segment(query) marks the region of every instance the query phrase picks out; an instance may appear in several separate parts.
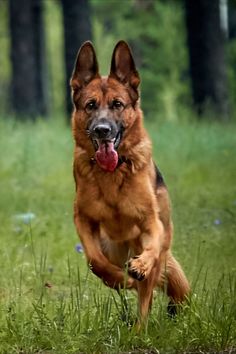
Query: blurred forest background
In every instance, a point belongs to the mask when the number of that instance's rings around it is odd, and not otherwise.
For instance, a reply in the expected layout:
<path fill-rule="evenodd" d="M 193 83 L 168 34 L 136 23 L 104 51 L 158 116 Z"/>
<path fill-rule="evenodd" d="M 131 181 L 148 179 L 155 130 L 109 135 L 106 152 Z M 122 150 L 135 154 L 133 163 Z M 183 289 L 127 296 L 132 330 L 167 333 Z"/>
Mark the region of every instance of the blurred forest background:
<path fill-rule="evenodd" d="M 69 119 L 72 108 L 70 97 L 69 81 L 77 51 L 84 40 L 92 40 L 98 53 L 101 73 L 108 74 L 110 59 L 114 44 L 121 39 L 128 41 L 134 53 L 135 59 L 142 78 L 142 106 L 148 119 L 179 120 L 187 119 L 192 115 L 200 119 L 235 120 L 236 96 L 236 1 L 230 0 L 80 0 L 0 0 L 0 113 L 2 117 L 13 115 L 18 119 L 65 116 Z"/>
<path fill-rule="evenodd" d="M 236 353 L 236 173 L 235 162 L 236 140 L 236 0 L 0 0 L 0 240 L 0 354 L 123 353 Z M 141 97 L 147 129 L 153 144 L 153 155 L 165 177 L 171 195 L 175 233 L 173 252 L 182 265 L 191 284 L 192 297 L 174 321 L 166 316 L 167 299 L 156 294 L 148 326 L 142 333 L 129 325 L 136 322 L 136 299 L 134 294 L 113 292 L 88 271 L 84 254 L 73 224 L 73 209 L 74 187 L 72 169 L 73 143 L 69 124 L 72 108 L 69 83 L 78 49 L 84 40 L 93 40 L 102 74 L 108 75 L 113 48 L 119 39 L 126 40 L 132 48 L 136 64 L 141 76 Z"/>

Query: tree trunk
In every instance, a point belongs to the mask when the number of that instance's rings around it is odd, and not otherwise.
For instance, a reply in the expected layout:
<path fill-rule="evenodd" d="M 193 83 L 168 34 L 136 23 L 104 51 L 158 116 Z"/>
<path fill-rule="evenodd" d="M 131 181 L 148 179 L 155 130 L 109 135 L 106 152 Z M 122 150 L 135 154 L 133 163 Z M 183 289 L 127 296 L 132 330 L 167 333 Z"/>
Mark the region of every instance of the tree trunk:
<path fill-rule="evenodd" d="M 91 23 L 90 18 L 91 10 L 90 12 L 89 0 L 62 0 L 64 27 L 65 56 L 66 76 L 66 110 L 69 117 L 71 116 L 72 110 L 71 92 L 69 84 L 72 73 L 73 68 L 78 50 L 82 43 L 87 40 L 91 40 L 92 36 Z"/>
<path fill-rule="evenodd" d="M 47 116 L 49 108 L 48 90 L 47 71 L 46 50 L 44 25 L 43 20 L 43 4 L 42 0 L 32 0 L 33 21 L 34 25 L 34 52 L 36 63 L 36 89 L 38 101 L 38 114 L 42 116 Z"/>
<path fill-rule="evenodd" d="M 39 0 L 9 0 L 9 21 L 11 37 L 11 55 L 12 69 L 11 96 L 12 108 L 18 117 L 23 119 L 29 117 L 34 118 L 38 115 L 46 115 L 47 111 L 46 92 L 45 82 L 46 76 L 44 75 L 45 65 L 43 60 L 44 56 L 43 30 L 42 17 L 42 2 Z"/>
<path fill-rule="evenodd" d="M 219 0 L 185 0 L 186 14 L 186 21 L 187 29 L 191 79 L 194 105 L 199 115 L 203 114 L 206 109 L 212 109 L 218 119 L 226 119 L 228 115 L 227 82 L 226 75 L 225 50 L 225 36 L 220 21 L 220 11 Z"/>

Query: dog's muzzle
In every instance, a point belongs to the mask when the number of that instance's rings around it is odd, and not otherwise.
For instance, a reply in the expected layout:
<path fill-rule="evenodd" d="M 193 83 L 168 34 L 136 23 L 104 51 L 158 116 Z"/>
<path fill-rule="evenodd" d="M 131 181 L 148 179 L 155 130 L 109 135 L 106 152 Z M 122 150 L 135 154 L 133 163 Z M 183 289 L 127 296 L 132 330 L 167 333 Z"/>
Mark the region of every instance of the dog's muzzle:
<path fill-rule="evenodd" d="M 122 134 L 123 130 L 122 125 L 118 126 L 114 121 L 102 118 L 96 121 L 93 121 L 88 129 L 95 151 L 95 158 L 99 166 L 104 170 L 111 172 L 113 172 L 117 166 L 118 162 L 118 155 L 117 150 L 120 144 L 122 138 Z"/>

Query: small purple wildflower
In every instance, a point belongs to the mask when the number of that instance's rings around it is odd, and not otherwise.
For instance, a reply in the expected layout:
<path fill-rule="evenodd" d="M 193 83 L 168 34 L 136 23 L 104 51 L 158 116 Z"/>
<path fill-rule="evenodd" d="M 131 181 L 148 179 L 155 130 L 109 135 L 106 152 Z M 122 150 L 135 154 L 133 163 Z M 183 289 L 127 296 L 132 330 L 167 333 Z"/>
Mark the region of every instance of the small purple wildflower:
<path fill-rule="evenodd" d="M 83 253 L 83 248 L 81 244 L 78 244 L 75 246 L 75 250 L 79 253 Z"/>
<path fill-rule="evenodd" d="M 219 225 L 223 222 L 219 219 L 215 219 L 214 222 L 215 225 Z"/>

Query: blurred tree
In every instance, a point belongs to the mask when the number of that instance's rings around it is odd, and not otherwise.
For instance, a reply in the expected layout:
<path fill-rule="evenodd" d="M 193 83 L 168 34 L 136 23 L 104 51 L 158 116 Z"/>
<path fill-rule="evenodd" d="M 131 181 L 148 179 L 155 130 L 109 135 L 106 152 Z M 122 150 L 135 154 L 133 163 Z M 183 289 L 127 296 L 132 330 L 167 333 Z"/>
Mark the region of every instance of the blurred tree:
<path fill-rule="evenodd" d="M 235 0 L 230 0 L 228 4 L 229 10 L 228 8 L 229 22 L 229 38 L 236 38 L 236 4 Z"/>
<path fill-rule="evenodd" d="M 222 119 L 226 119 L 228 115 L 227 77 L 226 72 L 225 49 L 225 34 L 220 22 L 220 5 L 219 0 L 185 0 L 186 16 L 186 21 L 188 37 L 187 41 L 188 43 L 190 63 L 190 72 L 192 83 L 192 89 L 194 105 L 200 116 L 206 109 L 212 109 L 216 117 Z"/>
<path fill-rule="evenodd" d="M 236 113 L 236 4 L 235 0 L 229 0 L 228 4 L 229 26 L 229 39 L 227 47 L 228 58 L 228 69 L 229 85 L 230 101 L 230 105 L 231 111 Z M 236 114 L 235 117 L 236 119 Z"/>
<path fill-rule="evenodd" d="M 70 88 L 69 83 L 72 73 L 73 68 L 78 50 L 82 43 L 87 40 L 91 40 L 92 34 L 90 15 L 91 12 L 90 7 L 89 0 L 61 0 L 62 2 L 64 25 L 65 58 L 66 72 L 66 108 L 69 118 L 73 110 L 72 109 L 71 92 Z"/>
<path fill-rule="evenodd" d="M 11 96 L 12 108 L 18 118 L 23 119 L 29 117 L 34 118 L 39 115 L 46 116 L 47 112 L 47 100 L 46 71 L 44 47 L 44 37 L 42 13 L 42 0 L 9 0 L 9 20 L 11 40 L 11 57 L 12 67 Z"/>

